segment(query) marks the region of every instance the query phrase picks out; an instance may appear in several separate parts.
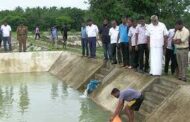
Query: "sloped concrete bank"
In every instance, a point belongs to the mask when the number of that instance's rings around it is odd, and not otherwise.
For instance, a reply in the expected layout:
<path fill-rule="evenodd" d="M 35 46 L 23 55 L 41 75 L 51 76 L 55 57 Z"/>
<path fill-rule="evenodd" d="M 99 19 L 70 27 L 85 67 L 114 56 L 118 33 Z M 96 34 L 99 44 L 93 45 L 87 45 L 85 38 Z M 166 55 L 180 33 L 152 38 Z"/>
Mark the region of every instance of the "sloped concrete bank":
<path fill-rule="evenodd" d="M 94 92 L 90 97 L 98 104 L 107 110 L 114 112 L 113 111 L 116 106 L 117 100 L 110 95 L 112 88 L 116 87 L 120 89 L 124 89 L 130 87 L 136 89 L 140 91 L 149 93 L 154 92 L 158 92 L 158 94 L 152 94 L 148 97 L 146 101 L 151 103 L 143 105 L 143 109 L 149 112 L 142 111 L 143 116 L 137 116 L 136 122 L 146 122 L 144 121 L 151 122 L 155 121 L 158 122 L 189 122 L 190 118 L 190 110 L 186 108 L 190 107 L 190 103 L 187 101 L 190 101 L 189 86 L 188 84 L 184 84 L 171 78 L 157 78 L 137 73 L 132 70 L 128 70 L 120 68 L 116 66 L 107 74 L 106 72 L 101 82 L 101 85 Z M 89 81 L 90 78 L 94 78 L 94 73 L 101 72 L 101 68 L 105 69 L 101 60 L 94 60 L 81 57 L 77 55 L 63 52 L 62 54 L 50 69 L 49 72 L 55 75 L 64 81 L 73 88 L 81 90 L 81 88 L 85 88 L 82 85 Z M 155 95 L 163 95 L 163 99 L 161 100 Z M 153 104 L 150 102 L 156 102 L 155 107 L 151 108 Z M 184 114 L 178 114 L 182 112 Z"/>
<path fill-rule="evenodd" d="M 101 84 L 94 92 L 90 97 L 98 104 L 109 111 L 113 111 L 116 106 L 117 100 L 110 95 L 112 88 L 116 87 L 122 90 L 129 87 L 136 89 L 145 93 L 145 102 L 142 107 L 142 109 L 136 118 L 136 122 L 145 122 L 143 121 L 152 122 L 190 122 L 190 85 L 187 83 L 183 83 L 174 79 L 170 78 L 157 78 L 137 73 L 132 70 L 128 70 L 120 68 L 117 66 L 112 67 L 110 71 L 105 68 L 102 60 L 96 59 L 92 59 L 84 58 L 78 55 L 68 52 L 54 51 L 52 52 L 38 52 L 16 53 L 4 53 L 0 54 L 0 73 L 11 73 L 34 72 L 43 72 L 48 71 L 62 80 L 72 87 L 78 90 L 85 87 L 82 86 L 92 78 L 96 78 L 97 77 L 93 75 L 96 73 L 98 77 L 97 78 L 101 78 Z"/>
<path fill-rule="evenodd" d="M 103 64 L 102 60 L 96 59 L 91 59 L 84 57 L 82 57 L 78 55 L 71 53 L 67 52 L 63 52 L 61 55 L 52 66 L 49 71 L 51 73 L 59 78 L 63 81 L 65 82 L 70 86 L 76 89 L 77 89 L 83 84 L 89 80 L 89 76 L 93 75 Z"/>

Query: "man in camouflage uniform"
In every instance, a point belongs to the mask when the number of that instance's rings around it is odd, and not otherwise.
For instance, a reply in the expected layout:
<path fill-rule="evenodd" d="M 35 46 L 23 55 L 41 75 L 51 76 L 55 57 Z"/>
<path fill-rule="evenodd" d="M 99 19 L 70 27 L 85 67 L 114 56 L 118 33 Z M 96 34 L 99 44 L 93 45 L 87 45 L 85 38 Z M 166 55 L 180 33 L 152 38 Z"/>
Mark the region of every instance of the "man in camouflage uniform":
<path fill-rule="evenodd" d="M 21 51 L 26 52 L 26 43 L 28 31 L 28 27 L 26 26 L 23 25 L 25 24 L 20 24 L 17 28 L 17 39 L 19 42 L 19 52 L 23 52 Z"/>

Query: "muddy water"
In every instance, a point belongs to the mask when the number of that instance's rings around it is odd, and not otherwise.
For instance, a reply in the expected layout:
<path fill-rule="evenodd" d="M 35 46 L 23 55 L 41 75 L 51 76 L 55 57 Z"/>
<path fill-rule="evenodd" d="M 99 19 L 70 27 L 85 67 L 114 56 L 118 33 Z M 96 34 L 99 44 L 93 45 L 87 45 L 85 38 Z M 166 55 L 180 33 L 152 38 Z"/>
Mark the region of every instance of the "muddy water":
<path fill-rule="evenodd" d="M 0 122 L 108 122 L 109 117 L 110 113 L 109 113 L 98 106 L 92 101 L 89 99 L 80 98 L 81 94 L 77 91 L 69 87 L 55 77 L 48 73 L 24 73 L 20 74 L 0 74 Z"/>

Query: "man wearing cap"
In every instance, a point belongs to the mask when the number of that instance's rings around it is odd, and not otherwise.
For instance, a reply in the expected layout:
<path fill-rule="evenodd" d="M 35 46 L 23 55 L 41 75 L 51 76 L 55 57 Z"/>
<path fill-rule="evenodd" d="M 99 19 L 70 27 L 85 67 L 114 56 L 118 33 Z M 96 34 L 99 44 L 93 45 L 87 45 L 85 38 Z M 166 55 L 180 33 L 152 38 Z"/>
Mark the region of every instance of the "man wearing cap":
<path fill-rule="evenodd" d="M 148 27 L 146 35 L 147 35 L 150 49 L 150 74 L 154 76 L 160 76 L 162 73 L 162 65 L 163 51 L 164 45 L 166 41 L 168 33 L 167 29 L 164 23 L 159 22 L 158 17 L 156 15 L 152 15 L 154 16 L 151 16 L 151 23 Z"/>
<path fill-rule="evenodd" d="M 25 27 L 23 23 L 21 24 L 17 27 L 17 39 L 19 42 L 19 52 L 26 52 L 26 43 L 28 31 L 28 27 L 26 25 Z"/>

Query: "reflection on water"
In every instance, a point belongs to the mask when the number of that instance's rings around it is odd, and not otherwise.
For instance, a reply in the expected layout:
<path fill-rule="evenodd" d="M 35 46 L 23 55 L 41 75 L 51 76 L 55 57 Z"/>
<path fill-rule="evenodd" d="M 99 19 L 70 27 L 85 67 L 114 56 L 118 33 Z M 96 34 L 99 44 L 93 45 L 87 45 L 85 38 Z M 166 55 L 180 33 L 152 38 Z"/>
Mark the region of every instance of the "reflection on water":
<path fill-rule="evenodd" d="M 21 112 L 23 115 L 26 109 L 27 111 L 29 104 L 29 99 L 28 94 L 27 85 L 21 85 L 20 88 L 20 99 L 19 104 L 21 111 Z"/>
<path fill-rule="evenodd" d="M 58 79 L 48 73 L 25 73 L 23 74 L 0 74 L 0 122 L 107 122 L 109 117 L 109 113 L 103 110 L 99 107 L 93 102 L 89 99 L 81 99 L 80 97 L 81 93 L 80 93 L 66 85 Z"/>
<path fill-rule="evenodd" d="M 54 98 L 58 97 L 58 84 L 59 83 L 56 82 L 52 83 L 51 93 L 52 95 L 52 99 L 56 99 Z"/>

